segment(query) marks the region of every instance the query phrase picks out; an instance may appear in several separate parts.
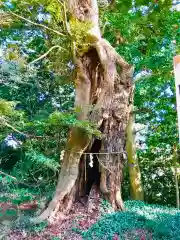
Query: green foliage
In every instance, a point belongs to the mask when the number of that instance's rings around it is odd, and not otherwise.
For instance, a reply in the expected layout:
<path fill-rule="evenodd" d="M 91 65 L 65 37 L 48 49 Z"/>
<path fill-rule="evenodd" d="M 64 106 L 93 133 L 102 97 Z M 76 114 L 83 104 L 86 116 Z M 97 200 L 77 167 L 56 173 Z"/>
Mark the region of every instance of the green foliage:
<path fill-rule="evenodd" d="M 21 121 L 23 119 L 24 115 L 25 114 L 21 111 L 16 111 L 15 108 L 16 103 L 14 102 L 7 101 L 3 99 L 0 99 L 0 126 L 5 124 L 7 120 L 12 121 Z"/>
<path fill-rule="evenodd" d="M 82 22 L 74 18 L 70 20 L 70 29 L 72 36 L 73 40 L 74 39 L 77 49 L 77 51 L 81 54 L 89 50 L 90 44 L 93 40 L 90 35 L 89 32 L 89 31 L 92 27 L 92 26 L 91 22 Z"/>
<path fill-rule="evenodd" d="M 110 203 L 107 201 L 103 199 L 101 199 L 100 211 L 102 216 L 105 214 L 109 213 L 114 211 Z"/>
<path fill-rule="evenodd" d="M 104 216 L 86 232 L 83 233 L 83 239 L 113 239 L 113 237 L 118 236 L 122 239 L 138 239 L 145 238 L 160 239 L 178 239 L 180 235 L 180 229 L 178 224 L 177 224 L 180 220 L 180 212 L 173 208 L 169 208 L 156 205 L 148 205 L 142 202 L 130 201 L 125 202 L 126 211 L 122 212 L 118 212 Z"/>
<path fill-rule="evenodd" d="M 31 183 L 35 186 L 34 184 L 38 184 L 41 188 L 47 186 L 53 185 L 55 183 L 53 183 L 56 179 L 59 168 L 60 167 L 59 162 L 52 158 L 47 157 L 43 154 L 34 150 L 28 150 L 30 151 L 25 151 L 25 155 L 22 159 L 17 162 L 13 169 L 12 174 L 17 177 L 18 180 L 24 182 L 24 181 L 31 184 Z"/>
<path fill-rule="evenodd" d="M 3 116 L 1 115 L 8 116 L 12 116 L 14 113 L 14 107 L 15 103 L 11 102 L 8 102 L 2 99 L 0 99 L 0 115 Z"/>
<path fill-rule="evenodd" d="M 17 62 L 12 62 L 3 60 L 3 62 L 0 67 L 2 71 L 0 73 L 3 80 L 0 92 L 0 97 L 5 98 L 0 101 L 1 120 L 3 120 L 3 123 L 0 134 L 2 141 L 9 134 L 13 133 L 13 136 L 22 141 L 23 146 L 15 150 L 9 147 L 2 147 L 0 153 L 1 165 L 5 170 L 9 165 L 9 169 L 13 167 L 16 164 L 13 170 L 13 175 L 17 176 L 20 179 L 27 179 L 24 181 L 33 181 L 33 176 L 39 182 L 38 178 L 46 182 L 50 177 L 50 182 L 56 178 L 57 172 L 59 169 L 59 161 L 60 149 L 62 149 L 66 140 L 68 128 L 63 129 L 64 125 L 60 125 L 50 124 L 49 115 L 57 109 L 65 111 L 73 105 L 73 100 L 74 96 L 71 94 L 73 90 L 71 86 L 66 84 L 61 85 L 61 78 L 57 78 L 55 79 L 53 75 L 46 71 L 37 73 L 37 69 L 20 69 Z M 17 132 L 12 129 L 20 130 L 23 134 L 14 134 Z M 8 121 L 11 126 L 10 128 L 4 124 Z M 64 113 L 64 119 L 66 114 Z M 38 138 L 35 136 L 41 136 Z"/>
<path fill-rule="evenodd" d="M 39 224 L 34 226 L 32 224 L 32 226 L 29 230 L 33 231 L 32 232 L 36 231 L 34 232 L 40 232 L 44 230 L 48 225 L 49 224 L 45 221 Z"/>
<path fill-rule="evenodd" d="M 68 127 L 73 128 L 71 127 L 76 127 L 85 131 L 87 134 L 94 135 L 97 137 L 101 137 L 101 132 L 98 130 L 97 129 L 96 125 L 88 121 L 81 121 L 77 120 L 75 114 L 64 113 L 58 112 L 57 111 L 50 115 L 49 120 L 49 126 L 52 127 Z"/>
<path fill-rule="evenodd" d="M 1 16 L 0 23 L 0 27 L 5 27 L 3 28 L 8 27 L 12 24 L 13 21 L 11 17 L 8 13 L 4 13 L 3 11 L 0 11 Z"/>
<path fill-rule="evenodd" d="M 25 115 L 23 111 L 18 111 L 15 109 L 16 103 L 12 101 L 8 101 L 3 99 L 0 99 L 0 140 L 4 139 L 6 137 L 9 132 L 9 130 L 12 130 L 13 128 L 12 123 L 14 124 L 21 125 L 26 120 Z M 0 158 L 4 158 L 4 154 L 2 154 L 3 152 L 0 146 Z M 6 153 L 5 154 L 6 156 Z"/>
<path fill-rule="evenodd" d="M 47 168 L 54 170 L 52 171 L 57 171 L 59 166 L 59 164 L 55 161 L 52 159 L 45 157 L 44 155 L 32 150 L 33 151 L 27 152 L 26 152 L 25 156 L 26 160 L 29 160 L 33 166 L 33 164 L 38 165 L 39 165 L 39 167 L 44 168 L 45 168 L 44 171 Z M 30 167 L 29 165 L 28 169 Z M 38 166 L 36 167 L 38 168 Z"/>
<path fill-rule="evenodd" d="M 61 238 L 57 237 L 52 237 L 51 240 L 61 240 Z"/>
<path fill-rule="evenodd" d="M 167 144 L 165 149 L 165 146 L 161 146 L 161 148 L 157 149 L 150 148 L 145 151 L 146 152 L 139 153 L 140 166 L 142 170 L 142 176 L 144 185 L 145 193 L 145 199 L 150 203 L 155 203 L 175 206 L 176 202 L 175 200 L 176 198 L 175 186 L 174 179 L 174 175 L 171 168 L 173 164 L 172 163 L 172 158 L 173 158 L 172 154 L 169 150 Z"/>

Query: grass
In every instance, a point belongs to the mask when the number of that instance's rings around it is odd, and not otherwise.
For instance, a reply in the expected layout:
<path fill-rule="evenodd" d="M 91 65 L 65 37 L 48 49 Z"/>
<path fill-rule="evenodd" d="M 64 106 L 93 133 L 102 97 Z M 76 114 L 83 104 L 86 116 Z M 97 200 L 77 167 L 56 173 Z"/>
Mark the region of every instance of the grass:
<path fill-rule="evenodd" d="M 88 230 L 84 231 L 76 229 L 75 230 L 82 234 L 83 239 L 88 240 L 94 240 L 98 239 L 107 240 L 143 240 L 176 240 L 180 239 L 180 212 L 176 209 L 158 205 L 151 205 L 138 201 L 126 201 L 125 204 L 126 211 L 108 214 L 104 213 L 111 207 L 104 200 L 101 204 L 101 212 L 102 216 L 100 220 L 89 228 Z M 35 212 L 22 211 L 20 212 L 16 209 L 7 208 L 5 212 L 2 207 L 0 210 L 0 222 L 5 220 L 6 225 L 7 223 L 6 218 L 11 224 L 6 228 L 15 228 L 21 230 L 25 229 L 29 232 L 41 232 L 43 233 L 47 226 L 46 222 L 39 225 L 33 226 L 30 223 L 30 219 L 34 214 Z M 40 206 L 43 196 L 39 197 L 40 192 L 29 189 L 22 189 L 9 187 L 8 189 L 4 189 L 0 193 L 0 204 L 7 203 L 18 206 L 23 203 L 32 201 L 38 198 Z M 59 239 L 55 235 L 52 239 Z M 35 210 L 38 211 L 39 208 Z"/>
<path fill-rule="evenodd" d="M 126 211 L 122 212 L 117 212 L 112 214 L 108 214 L 104 216 L 95 224 L 87 231 L 82 233 L 83 239 L 95 239 L 93 240 L 100 239 L 104 240 L 119 239 L 142 239 L 171 240 L 169 239 L 176 240 L 180 239 L 180 211 L 178 211 L 174 208 L 170 208 L 162 206 L 154 205 L 149 205 L 139 201 L 127 201 L 125 203 Z"/>

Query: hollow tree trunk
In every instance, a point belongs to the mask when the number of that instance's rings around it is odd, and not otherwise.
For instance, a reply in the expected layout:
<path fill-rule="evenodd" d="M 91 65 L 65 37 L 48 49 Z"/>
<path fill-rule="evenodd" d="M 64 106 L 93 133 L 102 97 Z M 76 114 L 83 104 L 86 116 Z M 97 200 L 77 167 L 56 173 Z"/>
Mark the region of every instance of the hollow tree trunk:
<path fill-rule="evenodd" d="M 82 111 L 79 115 L 79 120 L 88 120 L 96 124 L 102 133 L 101 146 L 99 150 L 100 153 L 110 153 L 108 154 L 97 154 L 96 158 L 99 163 L 101 175 L 100 184 L 100 189 L 104 197 L 112 204 L 115 209 L 123 209 L 123 204 L 121 194 L 122 171 L 124 159 L 126 140 L 126 129 L 129 116 L 129 111 L 131 98 L 132 82 L 133 67 L 127 63 L 118 55 L 109 42 L 102 38 L 100 32 L 97 0 L 69 0 L 67 4 L 71 16 L 81 21 L 91 21 L 93 26 L 89 33 L 89 37 L 92 39 L 88 51 L 80 55 L 74 48 L 74 59 L 76 66 L 76 76 L 75 80 L 76 92 L 75 106 L 81 107 Z M 75 196 L 79 194 L 79 190 L 82 190 L 82 173 L 84 168 L 79 166 L 82 155 L 86 148 L 89 152 L 95 138 L 90 138 L 80 129 L 75 128 L 71 130 L 65 154 L 63 159 L 57 187 L 54 197 L 47 208 L 42 214 L 39 219 L 50 219 L 58 213 L 68 213 Z M 89 112 L 87 106 L 95 106 Z"/>

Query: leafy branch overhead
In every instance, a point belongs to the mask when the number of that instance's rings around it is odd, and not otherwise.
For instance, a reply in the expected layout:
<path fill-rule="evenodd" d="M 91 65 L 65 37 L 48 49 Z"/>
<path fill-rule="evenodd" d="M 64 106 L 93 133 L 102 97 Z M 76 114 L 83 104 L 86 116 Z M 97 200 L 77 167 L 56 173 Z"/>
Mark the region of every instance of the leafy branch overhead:
<path fill-rule="evenodd" d="M 85 51 L 87 51 L 90 45 L 94 41 L 87 31 L 92 27 L 92 24 L 87 22 L 81 22 L 72 18 L 68 23 L 67 18 L 67 12 L 65 4 L 61 3 L 61 1 L 56 0 L 43 5 L 43 9 L 41 15 L 42 13 L 42 17 L 37 16 L 32 21 L 29 17 L 29 11 L 23 12 L 23 16 L 13 9 L 13 5 L 17 3 L 13 0 L 11 8 L 5 3 L 7 2 L 2 3 L 3 15 L 7 17 L 4 18 L 4 24 L 6 24 L 8 18 L 9 25 L 7 26 L 13 25 L 13 21 L 17 22 L 18 20 L 25 24 L 24 26 L 28 25 L 36 27 L 44 34 L 48 34 L 49 41 L 47 43 L 46 41 L 48 50 L 38 57 L 31 62 L 31 64 L 39 61 L 49 56 L 51 57 L 51 62 L 55 62 L 56 57 L 59 62 L 59 54 L 62 55 L 62 59 L 68 56 L 68 58 L 65 64 L 67 65 L 67 61 L 70 61 L 73 49 L 75 45 L 76 50 L 82 53 Z M 41 3 L 39 3 L 33 2 L 38 13 L 38 7 L 42 7 Z M 50 52 L 56 48 L 59 48 L 60 51 L 57 57 L 58 51 L 54 55 L 54 50 L 51 55 Z M 28 9 L 28 6 L 30 7 L 32 3 L 31 2 L 27 7 L 27 3 L 22 1 L 22 5 Z M 57 30 L 61 25 L 62 31 Z M 62 42 L 58 46 L 57 43 Z M 51 46 L 49 48 L 49 42 Z M 69 48 L 69 51 L 65 50 Z M 41 20 L 38 18 L 42 18 Z M 3 19 L 2 22 L 3 25 Z"/>

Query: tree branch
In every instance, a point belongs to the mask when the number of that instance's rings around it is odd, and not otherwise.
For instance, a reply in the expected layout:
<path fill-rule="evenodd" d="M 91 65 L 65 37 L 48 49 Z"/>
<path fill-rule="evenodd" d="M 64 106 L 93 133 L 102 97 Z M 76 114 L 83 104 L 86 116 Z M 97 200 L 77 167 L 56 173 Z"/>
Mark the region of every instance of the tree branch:
<path fill-rule="evenodd" d="M 45 25 L 34 22 L 28 19 L 13 12 L 5 6 L 9 13 L 14 16 L 31 24 L 45 29 L 55 33 L 58 35 L 62 36 L 66 36 L 66 35 L 58 31 L 46 26 Z"/>
<path fill-rule="evenodd" d="M 18 133 L 27 137 L 27 136 L 29 136 L 24 133 L 18 130 L 11 125 L 6 122 L 5 121 L 4 125 L 7 126 L 7 127 L 12 129 L 13 131 Z"/>
<path fill-rule="evenodd" d="M 65 0 L 63 4 L 63 2 L 60 1 L 62 0 L 57 0 L 58 2 L 59 3 L 60 3 L 63 8 L 64 14 L 64 19 L 65 29 L 70 36 L 72 36 L 69 25 L 68 24 L 66 10 L 66 4 Z"/>
<path fill-rule="evenodd" d="M 146 113 L 152 113 L 152 109 L 148 108 L 142 108 L 132 111 L 133 114 Z"/>
<path fill-rule="evenodd" d="M 39 57 L 28 64 L 29 65 L 33 64 L 38 61 L 46 57 L 50 52 L 56 48 L 58 48 L 62 49 L 62 47 L 58 45 L 54 45 L 56 46 L 51 47 L 48 51 Z"/>
<path fill-rule="evenodd" d="M 102 37 L 104 35 L 105 31 L 106 28 L 109 23 L 108 22 L 104 22 L 106 23 L 103 25 L 102 31 L 101 29 Z"/>
<path fill-rule="evenodd" d="M 133 133 L 136 134 L 139 132 L 140 132 L 146 129 L 146 126 L 137 130 L 134 130 Z"/>
<path fill-rule="evenodd" d="M 11 129 L 15 132 L 25 136 L 25 137 L 30 138 L 41 139 L 44 137 L 42 136 L 38 136 L 30 135 L 20 131 L 8 123 L 6 122 L 2 123 L 7 127 Z"/>
<path fill-rule="evenodd" d="M 109 7 L 111 10 L 115 9 L 116 4 L 116 0 L 110 0 L 109 3 Z"/>
<path fill-rule="evenodd" d="M 111 45 L 107 40 L 103 39 L 101 39 L 102 44 L 111 51 L 112 55 L 113 57 L 114 55 L 114 57 L 117 62 L 122 68 L 129 67 L 131 66 L 121 57 Z"/>

